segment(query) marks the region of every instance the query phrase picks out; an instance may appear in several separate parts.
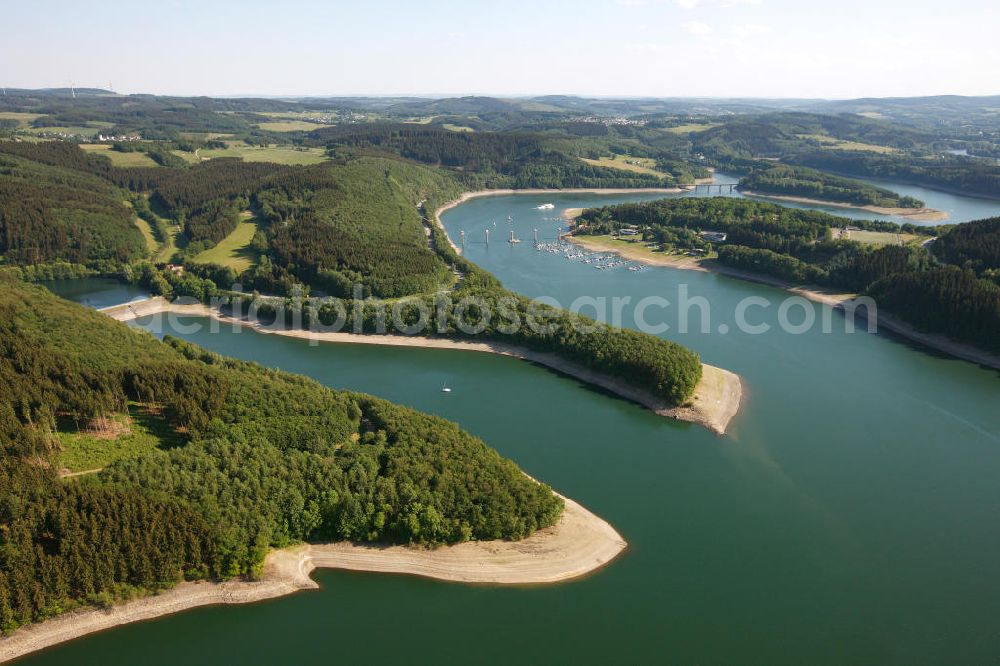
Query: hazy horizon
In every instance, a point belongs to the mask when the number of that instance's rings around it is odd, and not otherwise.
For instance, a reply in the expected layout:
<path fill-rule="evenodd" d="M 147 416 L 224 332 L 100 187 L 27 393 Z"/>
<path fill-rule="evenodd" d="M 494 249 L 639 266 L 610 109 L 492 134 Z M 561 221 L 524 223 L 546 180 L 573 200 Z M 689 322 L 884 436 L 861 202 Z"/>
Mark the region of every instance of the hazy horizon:
<path fill-rule="evenodd" d="M 207 93 L 169 93 L 147 90 L 125 92 L 118 90 L 109 90 L 107 86 L 76 84 L 75 91 L 100 90 L 118 95 L 144 95 L 174 97 L 205 97 L 219 99 L 264 99 L 287 100 L 314 99 L 344 99 L 361 98 L 384 99 L 407 98 L 437 100 L 476 97 L 516 100 L 547 97 L 567 97 L 583 99 L 629 101 L 709 100 L 714 101 L 787 101 L 822 102 L 849 101 L 859 99 L 901 99 L 947 97 L 983 98 L 1000 97 L 1000 92 L 989 92 L 972 95 L 945 93 L 932 93 L 920 95 L 867 95 L 860 97 L 826 97 L 706 95 L 679 95 L 663 96 L 636 94 L 614 95 L 587 94 L 570 92 L 546 93 L 519 93 L 463 92 L 435 93 L 417 92 L 323 93 L 301 94 L 297 93 L 277 94 L 247 92 L 219 94 Z M 70 90 L 71 86 L 6 86 L 5 91 L 41 91 Z"/>
<path fill-rule="evenodd" d="M 995 79 L 983 74 L 1000 68 L 1000 45 L 992 35 L 1000 20 L 1000 7 L 982 0 L 960 0 L 945 7 L 937 2 L 882 3 L 848 0 L 826 7 L 789 0 L 585 0 L 574 2 L 488 4 L 434 0 L 415 6 L 395 0 L 359 5 L 313 0 L 290 0 L 278 6 L 259 0 L 237 3 L 178 0 L 160 5 L 136 5 L 117 0 L 86 6 L 64 0 L 17 4 L 6 11 L 10 31 L 0 45 L 6 88 L 109 87 L 124 94 L 297 97 L 482 95 L 512 97 L 564 94 L 584 97 L 818 99 L 997 94 Z"/>

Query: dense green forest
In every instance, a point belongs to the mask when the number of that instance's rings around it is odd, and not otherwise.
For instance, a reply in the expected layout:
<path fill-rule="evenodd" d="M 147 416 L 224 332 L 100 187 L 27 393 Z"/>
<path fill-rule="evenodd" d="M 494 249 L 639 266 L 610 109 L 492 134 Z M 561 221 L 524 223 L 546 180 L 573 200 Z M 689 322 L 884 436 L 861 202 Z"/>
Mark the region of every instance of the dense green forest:
<path fill-rule="evenodd" d="M 77 263 L 100 262 L 127 262 L 143 258 L 147 251 L 142 235 L 134 222 L 134 216 L 113 185 L 94 175 L 25 159 L 15 155 L 0 152 L 0 254 L 6 262 L 14 264 L 35 264 L 62 261 Z"/>
<path fill-rule="evenodd" d="M 393 297 L 434 291 L 449 285 L 454 278 L 448 266 L 429 240 L 430 223 L 425 225 L 421 202 L 433 196 L 448 199 L 458 195 L 461 187 L 445 173 L 390 159 L 378 158 L 358 158 L 329 167 L 320 165 L 285 171 L 256 197 L 262 214 L 268 221 L 268 243 L 271 249 L 271 276 L 261 267 L 255 272 L 256 284 L 265 288 L 285 271 L 296 279 L 332 295 L 351 296 L 353 285 L 363 285 L 366 295 Z"/>
<path fill-rule="evenodd" d="M 1000 349 L 1000 284 L 1000 218 L 936 228 L 848 219 L 823 213 L 727 197 L 687 199 L 668 199 L 638 204 L 625 204 L 587 210 L 580 216 L 577 234 L 610 234 L 627 225 L 641 227 L 644 238 L 671 250 L 684 235 L 696 231 L 725 231 L 727 240 L 718 247 L 718 261 L 724 265 L 773 276 L 795 284 L 810 283 L 872 295 L 880 306 L 921 329 L 944 334 L 995 351 Z M 925 234 L 941 234 L 928 247 L 921 244 L 873 246 L 832 237 L 831 229 L 850 226 L 874 230 Z"/>
<path fill-rule="evenodd" d="M 969 268 L 981 274 L 987 273 L 995 276 L 1000 275 L 1000 217 L 996 217 L 955 226 L 936 240 L 932 247 L 934 254 L 946 262 L 965 268 Z"/>
<path fill-rule="evenodd" d="M 0 376 L 6 388 L 0 407 L 0 489 L 0 628 L 6 631 L 84 603 L 107 603 L 128 593 L 164 588 L 184 578 L 256 576 L 267 548 L 307 539 L 439 544 L 475 539 L 518 539 L 557 520 L 563 503 L 546 487 L 527 479 L 516 466 L 449 422 L 367 396 L 330 390 L 310 380 L 221 357 L 177 340 L 162 341 L 55 297 L 41 288 L 6 280 L 0 287 Z M 128 419 L 127 405 L 140 403 L 184 442 L 111 464 L 99 473 L 61 482 L 51 464 L 64 440 L 56 436 L 99 426 L 113 415 Z"/>
<path fill-rule="evenodd" d="M 944 334 L 955 339 L 967 341 L 994 352 L 1000 351 L 1000 285 L 993 281 L 980 278 L 971 270 L 946 265 L 930 270 L 894 273 L 870 285 L 867 291 L 880 305 L 920 329 Z"/>
<path fill-rule="evenodd" d="M 876 187 L 860 181 L 828 174 L 810 168 L 781 165 L 775 165 L 754 169 L 740 180 L 738 187 L 742 190 L 770 194 L 800 197 L 865 206 L 872 206 L 892 208 L 919 208 L 923 206 L 923 202 L 912 197 L 900 195 L 887 189 Z"/>

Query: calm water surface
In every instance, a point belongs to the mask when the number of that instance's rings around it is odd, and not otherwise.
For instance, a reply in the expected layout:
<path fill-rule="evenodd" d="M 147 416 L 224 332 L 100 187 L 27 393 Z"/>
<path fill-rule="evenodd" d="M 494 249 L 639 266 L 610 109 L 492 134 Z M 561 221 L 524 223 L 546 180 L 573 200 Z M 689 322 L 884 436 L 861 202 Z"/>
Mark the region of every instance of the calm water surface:
<path fill-rule="evenodd" d="M 711 302 L 710 333 L 677 333 L 676 312 L 663 311 L 668 337 L 695 348 L 706 360 L 742 374 L 749 397 L 729 436 L 720 439 L 695 426 L 671 422 L 532 365 L 502 357 L 434 350 L 322 345 L 246 332 L 187 332 L 181 336 L 213 350 L 314 377 L 327 385 L 365 391 L 457 421 L 534 474 L 610 521 L 630 543 L 630 549 L 612 565 L 583 580 L 552 586 L 506 588 L 449 584 L 409 577 L 318 571 L 321 590 L 245 607 L 205 608 L 99 634 L 28 657 L 24 664 L 196 664 L 331 661 L 350 663 L 867 663 L 995 663 L 1000 649 L 1000 374 L 964 362 L 940 357 L 882 335 L 844 332 L 842 315 L 832 314 L 835 332 L 783 333 L 777 326 L 776 307 L 756 309 L 753 320 L 773 325 L 766 334 L 718 333 L 743 297 L 785 298 L 781 291 L 713 275 L 665 269 L 597 271 L 586 265 L 505 241 L 508 215 L 517 236 L 530 240 L 534 227 L 553 237 L 561 208 L 651 198 L 642 196 L 520 195 L 474 200 L 444 215 L 451 236 L 467 231 L 466 254 L 518 292 L 570 302 L 579 295 L 599 297 L 662 295 L 674 302 L 680 285 Z M 495 218 L 500 232 L 488 248 L 479 240 Z M 533 210 L 551 201 L 556 211 Z"/>

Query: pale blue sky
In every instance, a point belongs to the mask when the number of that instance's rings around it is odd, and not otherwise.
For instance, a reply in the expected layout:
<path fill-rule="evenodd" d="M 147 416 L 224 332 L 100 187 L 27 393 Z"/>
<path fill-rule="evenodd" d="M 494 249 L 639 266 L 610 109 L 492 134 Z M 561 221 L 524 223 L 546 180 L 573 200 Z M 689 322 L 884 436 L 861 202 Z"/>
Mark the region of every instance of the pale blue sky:
<path fill-rule="evenodd" d="M 260 1 L 184 0 L 91 2 L 45 0 L 10 3 L 3 8 L 3 38 L 0 42 L 0 86 L 17 87 L 107 86 L 110 80 L 118 92 L 221 95 L 250 94 L 342 95 L 353 94 L 558 94 L 656 96 L 858 97 L 939 94 L 1000 94 L 1000 2 L 984 0 L 914 1 L 845 0 L 816 2 L 805 0 L 619 0 L 458 2 L 453 0 L 322 2 L 311 0 Z"/>

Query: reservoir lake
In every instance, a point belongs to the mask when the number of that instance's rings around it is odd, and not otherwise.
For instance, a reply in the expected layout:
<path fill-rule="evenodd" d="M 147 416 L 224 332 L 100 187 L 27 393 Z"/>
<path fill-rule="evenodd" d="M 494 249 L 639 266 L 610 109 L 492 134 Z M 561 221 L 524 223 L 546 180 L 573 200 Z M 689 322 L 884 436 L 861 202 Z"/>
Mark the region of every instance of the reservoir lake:
<path fill-rule="evenodd" d="M 826 313 L 833 330 L 781 331 L 776 310 L 788 294 L 778 289 L 707 273 L 661 268 L 603 270 L 532 247 L 533 229 L 551 243 L 563 209 L 653 199 L 663 195 L 524 194 L 475 198 L 441 216 L 453 240 L 466 233 L 465 255 L 523 295 L 554 298 L 565 307 L 581 296 L 609 299 L 659 296 L 675 304 L 681 289 L 710 303 L 710 326 L 680 333 L 677 308 L 651 309 L 647 318 L 671 326 L 662 336 L 690 346 L 707 362 L 741 374 L 746 402 L 724 438 L 690 424 L 674 422 L 542 368 L 510 358 L 469 352 L 323 344 L 209 326 L 205 319 L 180 318 L 201 330 L 158 330 L 145 318 L 136 325 L 182 337 L 211 350 L 312 377 L 327 385 L 370 393 L 456 421 L 534 475 L 609 521 L 629 542 L 629 550 L 607 567 L 583 579 L 551 586 L 504 587 L 445 583 L 412 577 L 319 570 L 313 574 L 323 589 L 247 606 L 207 607 L 97 634 L 26 657 L 20 664 L 259 664 L 279 662 L 557 664 L 658 663 L 824 664 L 871 663 L 993 663 L 1000 655 L 1000 373 L 920 349 L 889 335 L 847 331 L 843 313 Z M 895 184 L 891 188 L 952 212 L 951 223 L 999 214 L 1000 204 Z M 57 292 L 95 307 L 133 300 L 141 291 L 97 279 L 52 285 Z M 774 302 L 747 317 L 771 328 L 763 334 L 743 333 L 734 324 L 737 305 L 750 296 Z M 819 304 L 792 307 L 793 321 L 825 315 Z M 881 217 L 835 208 L 837 215 Z M 488 247 L 482 241 L 486 229 L 496 230 Z M 507 244 L 510 229 L 525 242 Z M 627 308 L 621 324 L 636 325 Z"/>

